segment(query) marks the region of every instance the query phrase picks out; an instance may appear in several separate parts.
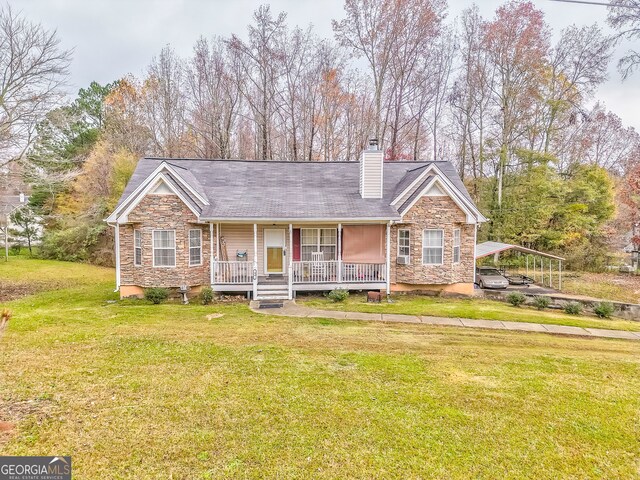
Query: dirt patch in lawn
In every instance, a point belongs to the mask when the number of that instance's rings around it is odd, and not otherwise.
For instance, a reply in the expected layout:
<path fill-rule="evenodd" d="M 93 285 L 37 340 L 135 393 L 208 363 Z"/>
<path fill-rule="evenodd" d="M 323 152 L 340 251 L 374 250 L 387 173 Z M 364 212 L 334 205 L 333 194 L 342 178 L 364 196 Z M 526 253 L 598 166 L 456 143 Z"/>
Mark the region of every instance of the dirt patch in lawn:
<path fill-rule="evenodd" d="M 6 399 L 8 400 L 0 400 L 0 446 L 7 442 L 12 435 L 16 433 L 16 427 L 18 423 L 28 418 L 33 418 L 38 424 L 51 416 L 55 407 L 54 401 L 47 399 L 34 399 L 18 401 L 19 400 Z"/>
<path fill-rule="evenodd" d="M 35 280 L 26 282 L 7 281 L 7 280 L 0 279 L 0 302 L 6 302 L 14 300 L 41 292 L 51 290 L 70 287 L 69 282 L 63 281 L 39 281 Z"/>

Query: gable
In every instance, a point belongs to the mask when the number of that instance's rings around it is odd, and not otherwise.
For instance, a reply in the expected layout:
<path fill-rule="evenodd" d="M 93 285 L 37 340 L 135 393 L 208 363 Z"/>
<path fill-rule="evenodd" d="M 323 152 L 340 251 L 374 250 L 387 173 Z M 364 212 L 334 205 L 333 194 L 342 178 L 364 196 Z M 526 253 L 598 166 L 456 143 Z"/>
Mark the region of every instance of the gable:
<path fill-rule="evenodd" d="M 467 215 L 453 199 L 447 195 L 441 196 L 423 195 L 407 210 L 403 216 L 403 222 L 411 223 L 416 222 L 424 222 L 432 219 L 437 223 L 469 223 Z"/>
<path fill-rule="evenodd" d="M 448 194 L 443 191 L 438 185 L 439 184 L 433 184 L 424 194 L 423 196 L 448 196 Z"/>
<path fill-rule="evenodd" d="M 160 195 L 175 195 L 174 191 L 170 188 L 164 180 L 159 180 L 149 193 L 151 194 Z"/>
<path fill-rule="evenodd" d="M 137 223 L 141 222 L 156 225 L 156 228 L 163 228 L 176 222 L 197 223 L 198 217 L 180 197 L 172 192 L 168 194 L 158 194 L 150 192 L 141 197 L 134 207 L 127 213 L 126 220 L 130 223 Z"/>
<path fill-rule="evenodd" d="M 452 204 L 465 215 L 464 222 L 470 224 L 476 223 L 478 220 L 473 211 L 457 194 L 456 190 L 450 188 L 440 175 L 427 177 L 420 185 L 398 208 L 400 214 L 404 216 L 408 212 L 421 200 L 425 198 L 440 199 L 447 199 L 451 202 L 447 204 L 449 209 Z"/>

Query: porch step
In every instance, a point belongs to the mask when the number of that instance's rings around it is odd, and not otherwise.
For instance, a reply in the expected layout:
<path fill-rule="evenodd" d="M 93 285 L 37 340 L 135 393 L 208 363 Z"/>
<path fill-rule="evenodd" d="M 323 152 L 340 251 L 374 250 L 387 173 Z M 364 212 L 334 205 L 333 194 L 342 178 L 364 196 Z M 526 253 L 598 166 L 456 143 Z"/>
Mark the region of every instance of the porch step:
<path fill-rule="evenodd" d="M 262 302 L 266 301 L 277 300 L 289 300 L 289 295 L 262 295 L 258 294 L 258 297 L 255 299 Z"/>
<path fill-rule="evenodd" d="M 258 294 L 259 296 L 268 295 L 284 295 L 282 294 L 288 295 L 288 288 L 280 289 L 275 289 L 271 288 L 267 289 L 262 289 L 258 288 Z"/>
<path fill-rule="evenodd" d="M 285 283 L 259 283 L 257 289 L 257 295 L 256 299 L 262 301 L 266 300 L 269 301 L 275 301 L 288 300 L 288 285 Z"/>

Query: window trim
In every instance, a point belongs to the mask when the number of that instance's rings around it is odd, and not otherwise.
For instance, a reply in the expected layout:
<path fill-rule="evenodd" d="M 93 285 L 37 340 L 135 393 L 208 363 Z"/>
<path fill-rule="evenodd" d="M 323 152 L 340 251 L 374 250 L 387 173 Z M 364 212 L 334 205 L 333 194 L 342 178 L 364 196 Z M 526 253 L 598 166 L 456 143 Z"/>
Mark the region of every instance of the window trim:
<path fill-rule="evenodd" d="M 423 228 L 422 245 L 422 265 L 431 266 L 436 266 L 444 264 L 444 254 L 445 238 L 444 229 L 440 228 Z M 438 231 L 442 233 L 442 242 L 440 247 L 429 247 L 425 246 L 425 240 L 426 236 L 425 234 L 429 231 Z M 425 258 L 424 254 L 425 248 L 441 248 L 441 261 L 438 263 L 425 263 Z"/>
<path fill-rule="evenodd" d="M 153 262 L 153 268 L 176 268 L 177 264 L 177 246 L 176 229 L 153 229 L 152 232 L 152 240 Z M 163 232 L 168 231 L 173 232 L 174 238 L 174 245 L 173 249 L 174 253 L 174 265 L 156 265 L 156 261 L 155 253 L 156 249 L 155 244 L 155 239 L 154 237 L 156 232 Z M 164 248 L 158 250 L 168 250 L 171 248 Z"/>
<path fill-rule="evenodd" d="M 402 257 L 406 256 L 408 258 L 408 262 L 410 263 L 411 255 L 411 230 L 407 228 L 401 228 L 403 229 L 398 229 L 397 244 L 397 255 L 398 257 Z M 400 241 L 401 239 L 401 232 L 407 232 L 408 236 L 407 239 L 409 244 L 405 246 L 401 246 Z M 409 252 L 408 255 L 402 255 L 400 251 L 400 247 L 404 248 L 407 247 Z"/>
<path fill-rule="evenodd" d="M 134 267 L 141 267 L 142 265 L 142 231 L 139 229 L 134 229 L 133 232 L 133 240 L 134 238 L 133 247 L 133 263 Z M 140 261 L 138 264 L 136 261 L 136 252 L 139 248 L 140 252 Z M 136 245 L 136 234 L 140 235 L 139 236 L 140 246 Z"/>
<path fill-rule="evenodd" d="M 190 267 L 195 266 L 203 266 L 203 236 L 202 229 L 198 228 L 189 229 L 188 234 L 188 247 L 189 265 Z M 199 232 L 199 247 L 191 247 L 191 232 Z M 198 248 L 199 252 L 199 263 L 192 263 L 191 258 L 191 250 L 197 248 Z"/>

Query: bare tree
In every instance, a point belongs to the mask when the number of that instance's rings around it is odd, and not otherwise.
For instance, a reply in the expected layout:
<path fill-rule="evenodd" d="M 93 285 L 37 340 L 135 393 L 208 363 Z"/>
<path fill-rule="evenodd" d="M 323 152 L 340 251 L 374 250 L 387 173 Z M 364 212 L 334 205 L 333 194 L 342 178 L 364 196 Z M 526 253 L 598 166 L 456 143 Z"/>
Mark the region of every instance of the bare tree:
<path fill-rule="evenodd" d="M 148 74 L 143 84 L 142 93 L 143 104 L 148 126 L 154 142 L 154 155 L 173 157 L 187 155 L 192 142 L 187 142 L 186 99 L 184 85 L 183 62 L 168 45 L 160 53 L 159 57 L 153 59 L 148 69 Z"/>
<path fill-rule="evenodd" d="M 231 158 L 234 151 L 235 130 L 241 105 L 241 96 L 236 84 L 233 69 L 233 60 L 223 40 L 215 38 L 211 43 L 202 37 L 197 42 L 194 48 L 193 56 L 187 68 L 187 77 L 190 125 L 194 133 L 194 147 L 197 155 L 206 158 Z"/>
<path fill-rule="evenodd" d="M 281 13 L 274 19 L 269 6 L 263 5 L 253 15 L 255 24 L 249 26 L 249 39 L 248 43 L 233 35 L 228 41 L 229 46 L 238 56 L 239 67 L 238 71 L 237 84 L 251 110 L 256 128 L 257 137 L 255 158 L 266 160 L 273 158 L 273 136 L 276 106 L 275 102 L 278 95 L 279 82 L 282 71 L 282 55 L 279 49 L 282 44 L 282 36 L 285 32 L 286 28 L 285 24 L 286 14 Z"/>
<path fill-rule="evenodd" d="M 0 8 L 0 167 L 22 157 L 33 140 L 36 126 L 53 107 L 57 105 L 63 95 L 62 88 L 67 78 L 69 65 L 71 60 L 71 51 L 60 49 L 60 42 L 55 31 L 48 31 L 39 24 L 31 23 L 19 13 L 15 14 L 8 5 Z"/>
<path fill-rule="evenodd" d="M 612 0 L 612 5 L 609 9 L 608 22 L 611 27 L 619 31 L 617 38 L 619 40 L 626 39 L 631 41 L 640 39 L 640 0 Z M 618 66 L 623 78 L 626 79 L 640 66 L 640 52 L 631 48 L 619 61 Z"/>

